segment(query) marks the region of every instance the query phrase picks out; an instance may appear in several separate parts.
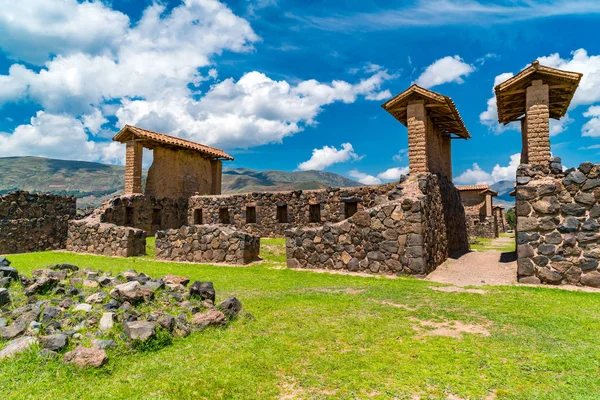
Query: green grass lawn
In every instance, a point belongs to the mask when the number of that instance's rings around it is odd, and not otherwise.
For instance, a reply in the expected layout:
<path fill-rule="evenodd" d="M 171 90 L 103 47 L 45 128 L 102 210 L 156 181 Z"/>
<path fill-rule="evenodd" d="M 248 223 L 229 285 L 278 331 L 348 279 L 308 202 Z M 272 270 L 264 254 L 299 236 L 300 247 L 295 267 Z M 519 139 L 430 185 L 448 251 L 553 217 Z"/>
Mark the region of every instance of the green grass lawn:
<path fill-rule="evenodd" d="M 132 268 L 156 277 L 171 273 L 214 282 L 218 301 L 230 295 L 236 295 L 255 318 L 240 318 L 225 328 L 194 333 L 186 338 L 174 339 L 173 344 L 153 352 L 109 351 L 109 364 L 97 370 L 81 370 L 56 360 L 43 360 L 33 351 L 0 363 L 0 399 L 295 399 L 374 399 L 448 398 L 479 399 L 483 398 L 538 399 L 596 399 L 600 397 L 600 324 L 600 294 L 527 287 L 484 287 L 488 294 L 443 292 L 432 290 L 437 284 L 408 277 L 393 279 L 337 275 L 284 269 L 284 240 L 262 240 L 264 263 L 246 267 L 233 267 L 156 262 L 143 257 L 123 259 L 55 252 L 14 255 L 9 257 L 15 267 L 25 274 L 52 263 L 69 263 L 116 272 Z M 435 331 L 425 325 L 445 321 L 456 326 L 468 324 L 487 330 L 488 336 L 468 333 L 458 337 L 427 335 Z"/>
<path fill-rule="evenodd" d="M 512 252 L 516 251 L 516 243 L 514 239 L 514 234 L 505 233 L 501 233 L 499 238 L 513 239 L 508 242 L 501 242 L 496 239 L 482 238 L 477 238 L 477 244 L 471 244 L 471 250 L 482 251 L 488 251 L 492 250 L 506 252 Z"/>

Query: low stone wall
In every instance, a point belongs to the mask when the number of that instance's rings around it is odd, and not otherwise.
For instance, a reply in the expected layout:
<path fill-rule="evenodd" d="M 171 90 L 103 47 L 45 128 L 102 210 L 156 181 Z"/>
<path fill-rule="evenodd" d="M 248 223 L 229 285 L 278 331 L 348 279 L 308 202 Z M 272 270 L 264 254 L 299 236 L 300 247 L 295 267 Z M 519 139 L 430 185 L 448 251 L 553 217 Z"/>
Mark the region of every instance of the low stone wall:
<path fill-rule="evenodd" d="M 145 231 L 135 228 L 119 226 L 112 224 L 100 223 L 95 220 L 85 219 L 83 220 L 74 220 L 69 222 L 68 231 L 68 238 L 66 244 L 66 249 L 73 252 L 98 254 L 108 256 L 128 257 L 146 254 L 146 235 Z"/>
<path fill-rule="evenodd" d="M 497 237 L 496 230 L 496 221 L 494 217 L 486 217 L 482 219 L 479 215 L 467 215 L 467 227 L 468 233 L 470 237 L 487 238 L 492 238 L 492 239 Z"/>
<path fill-rule="evenodd" d="M 447 258 L 450 253 L 468 250 L 468 245 L 464 209 L 458 191 L 447 180 L 436 175 L 428 174 L 409 179 L 398 190 L 404 195 L 399 199 L 361 211 L 344 221 L 335 224 L 327 223 L 321 228 L 294 228 L 286 232 L 286 242 L 287 264 L 289 268 L 330 269 L 386 274 L 402 274 L 424 275 L 432 271 Z"/>
<path fill-rule="evenodd" d="M 4 254 L 63 249 L 66 243 L 69 219 L 74 218 L 76 211 L 76 198 L 49 194 L 31 194 L 27 192 L 19 191 L 0 196 L 0 254 Z"/>
<path fill-rule="evenodd" d="M 229 224 L 240 230 L 263 237 L 283 237 L 286 230 L 296 227 L 319 227 L 328 222 L 339 222 L 349 217 L 348 213 L 363 210 L 401 197 L 397 183 L 383 185 L 346 188 L 331 188 L 320 190 L 314 190 L 282 192 L 260 192 L 235 195 L 195 196 L 190 198 L 188 204 L 188 224 Z"/>
<path fill-rule="evenodd" d="M 215 225 L 196 225 L 194 226 L 184 226 L 178 229 L 173 229 L 156 232 L 156 258 L 173 261 L 186 261 L 200 263 L 214 263 L 247 264 L 259 259 L 260 241 L 259 237 L 238 231 L 234 228 Z"/>
<path fill-rule="evenodd" d="M 519 281 L 523 283 L 578 284 L 587 286 L 600 287 L 600 273 L 598 269 L 600 256 L 600 203 L 600 164 L 584 163 L 576 169 L 571 169 L 564 172 L 559 158 L 554 158 L 549 167 L 521 165 L 517 172 L 516 203 L 518 259 L 518 269 Z"/>
<path fill-rule="evenodd" d="M 126 195 L 114 198 L 110 200 L 94 212 L 94 217 L 99 219 L 100 222 L 114 224 L 120 226 L 128 226 L 145 230 L 149 236 L 154 235 L 156 231 L 161 230 L 181 227 L 187 223 L 187 199 L 172 199 L 168 198 L 160 199 L 139 194 L 141 195 Z"/>

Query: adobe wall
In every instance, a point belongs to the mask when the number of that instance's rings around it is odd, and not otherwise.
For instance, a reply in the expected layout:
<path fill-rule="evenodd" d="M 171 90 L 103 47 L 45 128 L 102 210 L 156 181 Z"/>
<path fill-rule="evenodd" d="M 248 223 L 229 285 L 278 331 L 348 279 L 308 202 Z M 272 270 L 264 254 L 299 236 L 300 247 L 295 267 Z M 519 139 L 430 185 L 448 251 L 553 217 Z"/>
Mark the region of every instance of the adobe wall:
<path fill-rule="evenodd" d="M 180 228 L 156 232 L 156 258 L 162 260 L 195 262 L 200 263 L 212 263 L 247 264 L 259 260 L 260 238 L 237 230 L 233 227 L 212 225 L 198 225 L 194 226 L 185 226 Z"/>
<path fill-rule="evenodd" d="M 120 226 L 128 226 L 145 230 L 148 236 L 153 236 L 156 231 L 173 228 L 178 228 L 186 224 L 187 220 L 187 199 L 158 198 L 142 195 L 125 195 L 108 200 L 104 205 L 95 211 L 93 215 L 99 222 L 112 224 Z"/>
<path fill-rule="evenodd" d="M 550 168 L 540 165 L 521 165 L 517 171 L 516 201 L 518 268 L 519 281 L 523 283 L 573 284 L 600 287 L 600 273 L 598 269 L 600 256 L 600 203 L 600 164 L 584 163 L 577 168 L 563 172 L 560 158 L 553 158 Z"/>
<path fill-rule="evenodd" d="M 361 211 L 344 221 L 336 223 L 327 223 L 320 228 L 298 227 L 286 231 L 286 244 L 287 264 L 289 268 L 329 269 L 382 274 L 401 274 L 424 275 L 432 271 L 452 253 L 468 250 L 464 209 L 458 192 L 447 179 L 431 174 L 423 174 L 404 183 L 399 191 L 403 194 L 399 198 Z"/>
<path fill-rule="evenodd" d="M 129 227 L 119 226 L 113 224 L 101 223 L 91 217 L 83 220 L 74 220 L 69 222 L 68 229 L 68 238 L 66 242 L 66 249 L 73 252 L 98 254 L 108 256 L 128 257 L 142 255 L 146 255 L 146 234 L 143 230 Z"/>
<path fill-rule="evenodd" d="M 397 183 L 383 185 L 346 188 L 331 188 L 320 190 L 313 190 L 285 192 L 261 192 L 233 195 L 207 196 L 194 196 L 189 199 L 188 206 L 188 225 L 195 225 L 196 210 L 202 210 L 201 214 L 202 224 L 221 224 L 221 210 L 227 210 L 229 217 L 229 224 L 240 230 L 263 237 L 283 237 L 286 230 L 295 227 L 319 227 L 328 222 L 339 222 L 346 218 L 347 203 L 357 202 L 357 211 L 402 197 Z M 287 222 L 278 222 L 278 207 L 287 206 Z M 319 222 L 311 222 L 311 206 L 318 205 L 319 215 Z M 254 207 L 257 222 L 248 222 L 247 207 Z"/>
<path fill-rule="evenodd" d="M 181 150 L 174 150 L 163 147 L 154 147 L 153 152 L 153 162 L 148 172 L 145 191 L 146 196 L 158 198 L 188 198 L 196 193 L 219 194 L 221 189 L 220 180 L 220 161 L 202 157 L 198 153 Z"/>
<path fill-rule="evenodd" d="M 67 239 L 68 221 L 76 216 L 76 199 L 71 196 L 61 196 L 50 194 L 32 194 L 22 191 L 18 191 L 0 196 L 0 254 L 18 253 L 60 249 L 64 248 Z"/>

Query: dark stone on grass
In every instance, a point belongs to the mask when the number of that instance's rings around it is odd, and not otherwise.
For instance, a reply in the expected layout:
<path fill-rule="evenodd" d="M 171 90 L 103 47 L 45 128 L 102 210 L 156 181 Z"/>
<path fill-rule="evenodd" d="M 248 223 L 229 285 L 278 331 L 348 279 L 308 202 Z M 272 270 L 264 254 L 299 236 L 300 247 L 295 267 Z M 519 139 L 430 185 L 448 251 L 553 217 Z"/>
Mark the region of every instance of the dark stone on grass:
<path fill-rule="evenodd" d="M 42 323 L 47 324 L 49 324 L 52 320 L 57 318 L 60 317 L 61 312 L 59 308 L 57 307 L 50 306 L 45 308 L 42 314 L 42 320 L 41 318 Z"/>
<path fill-rule="evenodd" d="M 16 281 L 19 280 L 19 276 L 18 271 L 14 268 L 7 265 L 5 266 L 1 266 L 0 269 L 0 277 L 5 277 L 13 279 Z"/>
<path fill-rule="evenodd" d="M 40 337 L 40 344 L 46 349 L 53 351 L 57 351 L 61 350 L 67 346 L 68 342 L 68 336 L 63 333 L 58 333 L 60 334 L 55 334 L 47 336 Z"/>
<path fill-rule="evenodd" d="M 212 282 L 204 282 L 196 281 L 189 287 L 189 292 L 192 297 L 196 297 L 202 300 L 210 300 L 214 303 L 216 295 L 214 287 Z"/>
<path fill-rule="evenodd" d="M 49 266 L 48 268 L 54 270 L 64 270 L 74 272 L 79 270 L 79 267 L 75 265 L 71 264 L 63 263 L 65 264 L 54 264 Z"/>
<path fill-rule="evenodd" d="M 5 257 L 4 256 L 0 256 L 0 267 L 7 267 L 11 264 L 9 260 Z"/>
<path fill-rule="evenodd" d="M 0 308 L 10 304 L 11 300 L 10 298 L 9 291 L 5 288 L 0 288 Z"/>
<path fill-rule="evenodd" d="M 157 323 L 164 329 L 170 332 L 172 331 L 176 324 L 176 321 L 174 317 L 169 315 L 165 315 L 158 318 Z"/>
<path fill-rule="evenodd" d="M 242 303 L 235 297 L 228 297 L 219 304 L 219 307 L 223 312 L 226 315 L 230 318 L 236 317 L 238 313 L 242 310 Z"/>
<path fill-rule="evenodd" d="M 17 337 L 24 333 L 28 326 L 27 322 L 23 320 L 17 320 L 10 325 L 2 328 L 0 328 L 0 337 L 4 340 L 10 340 Z"/>
<path fill-rule="evenodd" d="M 108 311 L 113 311 L 117 310 L 120 306 L 120 303 L 116 300 L 113 299 L 108 302 L 108 303 L 103 305 L 102 308 Z"/>
<path fill-rule="evenodd" d="M 93 347 L 99 349 L 103 349 L 101 350 L 116 348 L 117 346 L 116 342 L 113 340 L 105 340 L 95 339 L 92 344 Z"/>

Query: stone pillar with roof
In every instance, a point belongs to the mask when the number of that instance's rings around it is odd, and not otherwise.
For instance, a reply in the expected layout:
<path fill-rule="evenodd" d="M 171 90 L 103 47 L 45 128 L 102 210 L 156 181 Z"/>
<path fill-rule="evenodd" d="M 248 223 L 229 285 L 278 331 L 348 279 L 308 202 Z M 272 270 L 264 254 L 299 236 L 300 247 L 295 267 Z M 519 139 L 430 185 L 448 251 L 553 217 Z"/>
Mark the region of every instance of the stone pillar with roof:
<path fill-rule="evenodd" d="M 522 133 L 522 145 L 521 160 L 522 164 L 549 166 L 551 156 L 549 119 L 553 118 L 558 120 L 564 116 L 576 89 L 582 76 L 580 73 L 564 71 L 540 65 L 538 61 L 534 61 L 529 67 L 495 87 L 499 122 L 505 125 L 511 122 L 520 121 Z"/>
<path fill-rule="evenodd" d="M 470 136 L 452 100 L 448 97 L 420 87 L 415 84 L 381 106 L 408 128 L 408 147 L 409 169 L 411 174 L 430 173 L 440 174 L 452 180 L 451 139 L 459 138 L 467 140 Z"/>

